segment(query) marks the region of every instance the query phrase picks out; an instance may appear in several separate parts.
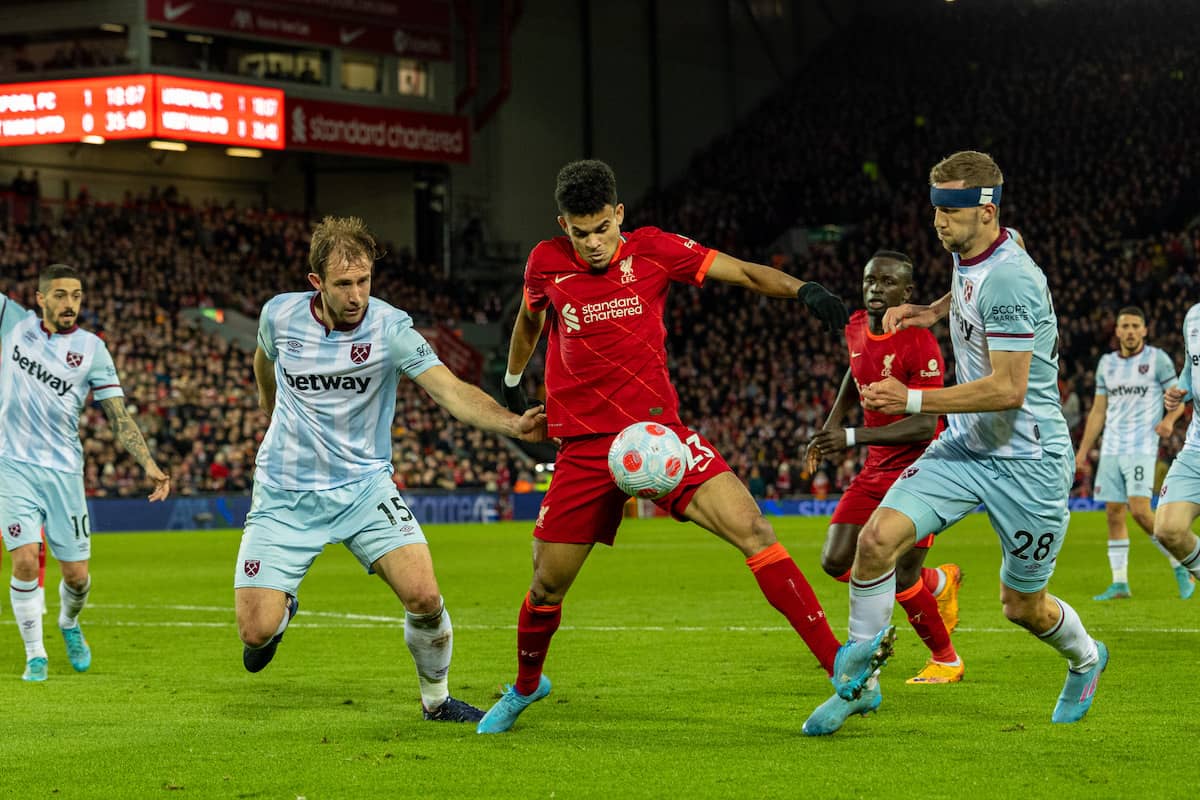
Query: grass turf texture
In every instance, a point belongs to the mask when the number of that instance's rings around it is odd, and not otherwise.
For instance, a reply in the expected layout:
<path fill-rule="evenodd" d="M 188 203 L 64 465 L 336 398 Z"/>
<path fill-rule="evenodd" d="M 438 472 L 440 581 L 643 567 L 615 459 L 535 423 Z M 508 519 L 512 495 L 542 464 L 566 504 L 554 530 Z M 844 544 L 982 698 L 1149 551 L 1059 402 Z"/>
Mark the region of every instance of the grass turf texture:
<path fill-rule="evenodd" d="M 89 674 L 71 672 L 55 623 L 58 574 L 50 568 L 46 632 L 51 679 L 40 686 L 21 682 L 22 649 L 5 602 L 2 672 L 7 757 L 0 759 L 0 798 L 421 798 L 852 797 L 1185 797 L 1195 792 L 1166 756 L 1181 744 L 1193 752 L 1199 730 L 1191 700 L 1200 630 L 1200 600 L 1180 601 L 1166 561 L 1141 534 L 1134 534 L 1131 559 L 1132 600 L 1098 604 L 1090 598 L 1109 584 L 1103 513 L 1076 514 L 1051 589 L 1075 606 L 1093 634 L 1109 644 L 1113 656 L 1090 714 L 1081 724 L 1059 727 L 1048 722 L 1066 670 L 1061 657 L 1003 619 L 998 601 L 998 545 L 983 516 L 975 514 L 936 543 L 928 564 L 957 561 L 966 571 L 956 643 L 968 669 L 962 685 L 905 686 L 928 656 L 898 609 L 898 652 L 884 672 L 884 704 L 876 716 L 852 719 L 836 736 L 810 740 L 799 733 L 807 714 L 831 694 L 831 686 L 801 642 L 764 600 L 735 550 L 699 529 L 666 521 L 626 521 L 615 549 L 597 547 L 565 604 L 564 622 L 551 648 L 547 669 L 555 691 L 526 712 L 508 735 L 481 737 L 469 726 L 422 722 L 414 670 L 401 633 L 402 609 L 381 580 L 366 577 L 344 548 L 330 548 L 317 562 L 301 589 L 303 605 L 274 662 L 259 676 L 243 672 L 233 615 L 231 583 L 238 531 L 96 536 L 91 606 L 80 617 L 95 657 Z M 430 527 L 427 531 L 456 633 L 451 692 L 485 709 L 494 701 L 497 684 L 515 677 L 515 615 L 529 579 L 529 523 Z M 822 574 L 818 562 L 826 519 L 774 519 L 781 537 L 814 585 L 840 637 L 845 634 L 847 590 Z"/>

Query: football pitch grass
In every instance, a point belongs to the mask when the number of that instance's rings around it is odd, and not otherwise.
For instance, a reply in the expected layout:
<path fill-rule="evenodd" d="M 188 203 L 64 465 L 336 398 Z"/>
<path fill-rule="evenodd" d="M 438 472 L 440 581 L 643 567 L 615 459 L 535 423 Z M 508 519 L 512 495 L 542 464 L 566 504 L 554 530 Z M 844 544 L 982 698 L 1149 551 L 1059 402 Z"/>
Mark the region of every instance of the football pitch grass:
<path fill-rule="evenodd" d="M 1051 589 L 1074 605 L 1093 634 L 1110 645 L 1111 659 L 1089 716 L 1078 725 L 1051 725 L 1049 718 L 1066 671 L 1062 658 L 1003 618 L 998 600 L 999 547 L 983 515 L 974 515 L 940 538 L 928 563 L 958 562 L 965 571 L 956 644 L 967 666 L 965 682 L 946 686 L 906 686 L 928 655 L 898 610 L 898 650 L 884 672 L 881 712 L 852 720 L 834 737 L 806 738 L 799 732 L 808 713 L 831 694 L 831 684 L 784 620 L 769 607 L 735 550 L 697 528 L 664 520 L 626 521 L 613 549 L 598 547 L 572 590 L 546 666 L 555 691 L 527 711 L 508 735 L 477 736 L 472 726 L 422 722 L 413 664 L 403 641 L 401 607 L 381 580 L 366 577 L 344 548 L 328 548 L 301 587 L 302 608 L 272 664 L 258 675 L 243 671 L 230 589 L 239 531 L 102 535 L 93 543 L 94 588 L 82 621 L 95 658 L 88 674 L 71 672 L 56 625 L 58 571 L 50 566 L 46 633 L 51 678 L 44 684 L 23 684 L 21 644 L 5 597 L 1 628 L 4 738 L 0 783 L 1 798 L 585 798 L 715 797 L 862 798 L 995 797 L 1040 798 L 1189 797 L 1196 794 L 1190 772 L 1200 738 L 1195 687 L 1200 636 L 1200 598 L 1181 602 L 1165 560 L 1139 532 L 1131 547 L 1132 600 L 1098 604 L 1090 599 L 1109 584 L 1103 513 L 1076 513 Z M 451 692 L 486 709 L 515 674 L 515 619 L 530 577 L 528 522 L 426 529 L 456 634 Z M 818 560 L 827 519 L 774 518 L 773 523 L 824 603 L 839 638 L 846 631 L 847 589 L 821 573 Z"/>

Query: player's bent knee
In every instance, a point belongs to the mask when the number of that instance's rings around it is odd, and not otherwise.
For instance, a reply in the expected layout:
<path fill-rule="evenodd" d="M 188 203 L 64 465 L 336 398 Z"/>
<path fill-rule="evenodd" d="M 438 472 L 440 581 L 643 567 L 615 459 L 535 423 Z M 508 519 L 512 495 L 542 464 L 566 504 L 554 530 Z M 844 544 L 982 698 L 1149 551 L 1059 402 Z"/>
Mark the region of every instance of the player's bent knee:
<path fill-rule="evenodd" d="M 251 648 L 258 648 L 267 644 L 274 635 L 279 626 L 278 620 L 272 624 L 259 617 L 254 619 L 246 620 L 238 619 L 239 636 L 243 644 Z"/>
<path fill-rule="evenodd" d="M 404 598 L 403 605 L 410 614 L 417 615 L 427 615 L 437 613 L 442 607 L 442 599 L 437 587 L 433 585 L 431 589 L 416 592 Z"/>

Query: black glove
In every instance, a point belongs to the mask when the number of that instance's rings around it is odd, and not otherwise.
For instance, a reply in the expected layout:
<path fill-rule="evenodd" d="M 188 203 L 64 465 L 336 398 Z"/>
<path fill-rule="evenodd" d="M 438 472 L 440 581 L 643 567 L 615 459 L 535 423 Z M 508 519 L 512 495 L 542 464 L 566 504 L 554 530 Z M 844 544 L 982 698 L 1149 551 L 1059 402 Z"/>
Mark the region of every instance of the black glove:
<path fill-rule="evenodd" d="M 818 283 L 812 282 L 807 282 L 797 291 L 797 298 L 808 307 L 811 312 L 824 324 L 829 331 L 837 331 L 845 327 L 849 319 L 845 306 L 841 299 L 831 293 Z"/>
<path fill-rule="evenodd" d="M 522 382 L 518 382 L 517 386 L 510 386 L 502 380 L 502 397 L 506 408 L 513 413 L 521 415 L 531 406 L 523 388 Z"/>

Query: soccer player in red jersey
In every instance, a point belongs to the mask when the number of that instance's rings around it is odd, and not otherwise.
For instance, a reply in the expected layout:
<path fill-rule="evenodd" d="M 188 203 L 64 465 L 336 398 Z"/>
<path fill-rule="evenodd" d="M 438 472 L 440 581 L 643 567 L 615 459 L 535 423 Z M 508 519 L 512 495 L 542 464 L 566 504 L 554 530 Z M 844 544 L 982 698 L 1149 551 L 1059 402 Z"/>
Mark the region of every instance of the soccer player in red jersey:
<path fill-rule="evenodd" d="M 939 346 L 929 329 L 912 327 L 885 334 L 882 322 L 886 310 L 910 301 L 913 290 L 913 264 L 905 254 L 881 249 L 867 262 L 863 278 L 863 302 L 867 309 L 854 312 L 845 331 L 851 361 L 828 419 L 809 445 L 808 458 L 810 473 L 822 457 L 831 457 L 856 444 L 869 444 L 867 462 L 840 499 L 833 515 L 822 554 L 822 568 L 839 581 L 848 582 L 860 531 L 898 476 L 916 460 L 942 429 L 941 417 L 931 415 L 891 415 L 865 408 L 863 428 L 846 428 L 841 425 L 855 401 L 858 387 L 893 377 L 912 389 L 942 388 L 944 368 Z M 931 650 L 931 658 L 909 684 L 941 684 L 961 681 L 965 669 L 948 636 L 958 622 L 957 592 L 962 570 L 950 563 L 931 570 L 922 566 L 934 537 L 930 534 L 902 557 L 897 566 L 897 598 L 922 641 Z"/>
<path fill-rule="evenodd" d="M 560 623 L 563 599 L 596 542 L 612 545 L 628 497 L 611 481 L 606 454 L 615 435 L 633 422 L 655 421 L 673 429 L 690 450 L 686 473 L 677 489 L 655 502 L 677 519 L 693 521 L 738 548 L 768 601 L 786 617 L 830 675 L 838 645 L 816 596 L 748 492 L 710 442 L 680 422 L 677 395 L 668 373 L 663 316 L 669 285 L 674 281 L 700 286 L 708 278 L 745 287 L 766 296 L 801 300 L 831 331 L 844 325 L 848 317 L 843 302 L 820 286 L 769 267 L 744 262 L 680 236 L 647 226 L 622 235 L 623 205 L 617 201 L 615 175 L 603 161 L 587 160 L 569 163 L 558 173 L 556 198 L 563 235 L 535 246 L 525 268 L 524 300 L 512 331 L 504 395 L 509 408 L 526 407 L 519 380 L 541 335 L 551 305 L 545 375 L 548 434 L 562 441 L 553 478 L 534 528 L 533 580 L 518 614 L 518 678 L 479 723 L 478 733 L 506 732 L 527 705 L 550 693 L 550 681 L 541 673 L 549 644 Z"/>

